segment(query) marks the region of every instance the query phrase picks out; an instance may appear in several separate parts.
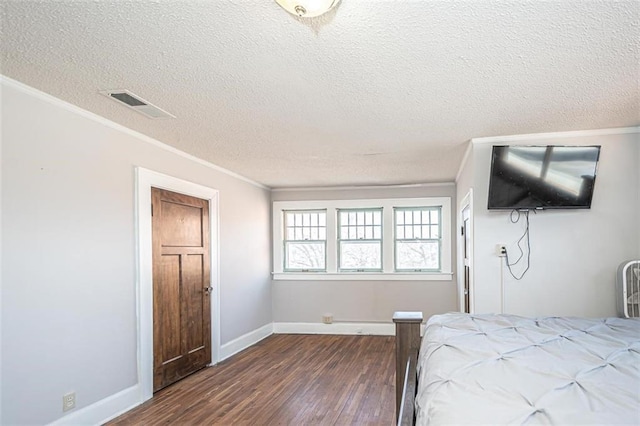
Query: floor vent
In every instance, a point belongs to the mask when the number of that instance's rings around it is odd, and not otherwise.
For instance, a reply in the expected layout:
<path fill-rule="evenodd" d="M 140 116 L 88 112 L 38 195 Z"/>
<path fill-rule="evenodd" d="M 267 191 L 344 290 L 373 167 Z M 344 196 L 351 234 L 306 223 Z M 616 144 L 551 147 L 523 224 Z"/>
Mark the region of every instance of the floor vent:
<path fill-rule="evenodd" d="M 119 103 L 124 105 L 152 119 L 169 118 L 176 118 L 175 116 L 150 103 L 138 96 L 127 90 L 121 89 L 117 90 L 108 90 L 100 91 L 100 93 Z"/>

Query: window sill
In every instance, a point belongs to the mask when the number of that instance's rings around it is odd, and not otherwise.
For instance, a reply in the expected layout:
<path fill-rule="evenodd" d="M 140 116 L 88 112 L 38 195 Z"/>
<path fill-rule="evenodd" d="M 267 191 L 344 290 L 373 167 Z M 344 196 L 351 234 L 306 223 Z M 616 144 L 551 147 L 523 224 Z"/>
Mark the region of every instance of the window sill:
<path fill-rule="evenodd" d="M 344 272 L 338 273 L 316 272 L 289 272 L 285 273 L 281 272 L 272 273 L 273 280 L 316 281 L 451 281 L 454 273 L 448 272 L 431 273 L 397 272 L 393 273 L 357 272 Z"/>

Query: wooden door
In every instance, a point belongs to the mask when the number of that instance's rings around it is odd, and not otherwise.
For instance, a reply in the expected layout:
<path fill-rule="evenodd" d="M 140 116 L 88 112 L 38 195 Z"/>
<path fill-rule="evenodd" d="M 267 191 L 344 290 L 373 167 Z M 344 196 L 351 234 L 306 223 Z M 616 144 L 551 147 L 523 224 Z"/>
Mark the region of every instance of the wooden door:
<path fill-rule="evenodd" d="M 211 360 L 210 267 L 209 201 L 152 187 L 153 282 L 154 364 L 154 392 L 206 366 Z"/>

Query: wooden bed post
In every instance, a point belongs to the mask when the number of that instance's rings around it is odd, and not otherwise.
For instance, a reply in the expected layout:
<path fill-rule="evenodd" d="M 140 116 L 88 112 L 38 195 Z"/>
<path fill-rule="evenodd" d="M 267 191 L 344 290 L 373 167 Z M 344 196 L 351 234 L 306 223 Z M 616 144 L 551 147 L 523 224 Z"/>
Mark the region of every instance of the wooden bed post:
<path fill-rule="evenodd" d="M 393 321 L 396 325 L 396 337 L 395 341 L 396 351 L 396 418 L 398 418 L 402 401 L 407 362 L 412 351 L 416 353 L 419 349 L 421 340 L 420 337 L 420 327 L 423 320 L 423 316 L 422 312 L 400 312 L 394 312 Z M 416 378 L 412 378 L 414 382 Z"/>

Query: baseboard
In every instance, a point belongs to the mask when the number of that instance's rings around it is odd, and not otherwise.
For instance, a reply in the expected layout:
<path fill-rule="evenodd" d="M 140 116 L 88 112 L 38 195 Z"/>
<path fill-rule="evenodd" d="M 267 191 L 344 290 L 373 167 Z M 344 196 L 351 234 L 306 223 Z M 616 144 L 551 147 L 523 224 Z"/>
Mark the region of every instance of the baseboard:
<path fill-rule="evenodd" d="M 391 323 L 336 323 L 329 324 L 319 323 L 273 323 L 273 332 L 276 334 L 324 334 L 347 335 L 376 335 L 391 336 L 395 335 L 395 326 Z"/>
<path fill-rule="evenodd" d="M 71 412 L 63 417 L 51 423 L 50 426 L 58 426 L 97 425 L 102 424 L 141 404 L 141 391 L 139 385 L 134 385 L 84 408 Z"/>
<path fill-rule="evenodd" d="M 220 352 L 220 357 L 219 361 L 226 359 L 239 352 L 257 343 L 261 340 L 273 334 L 273 324 L 269 322 L 269 324 L 241 336 L 225 344 L 221 345 Z"/>

